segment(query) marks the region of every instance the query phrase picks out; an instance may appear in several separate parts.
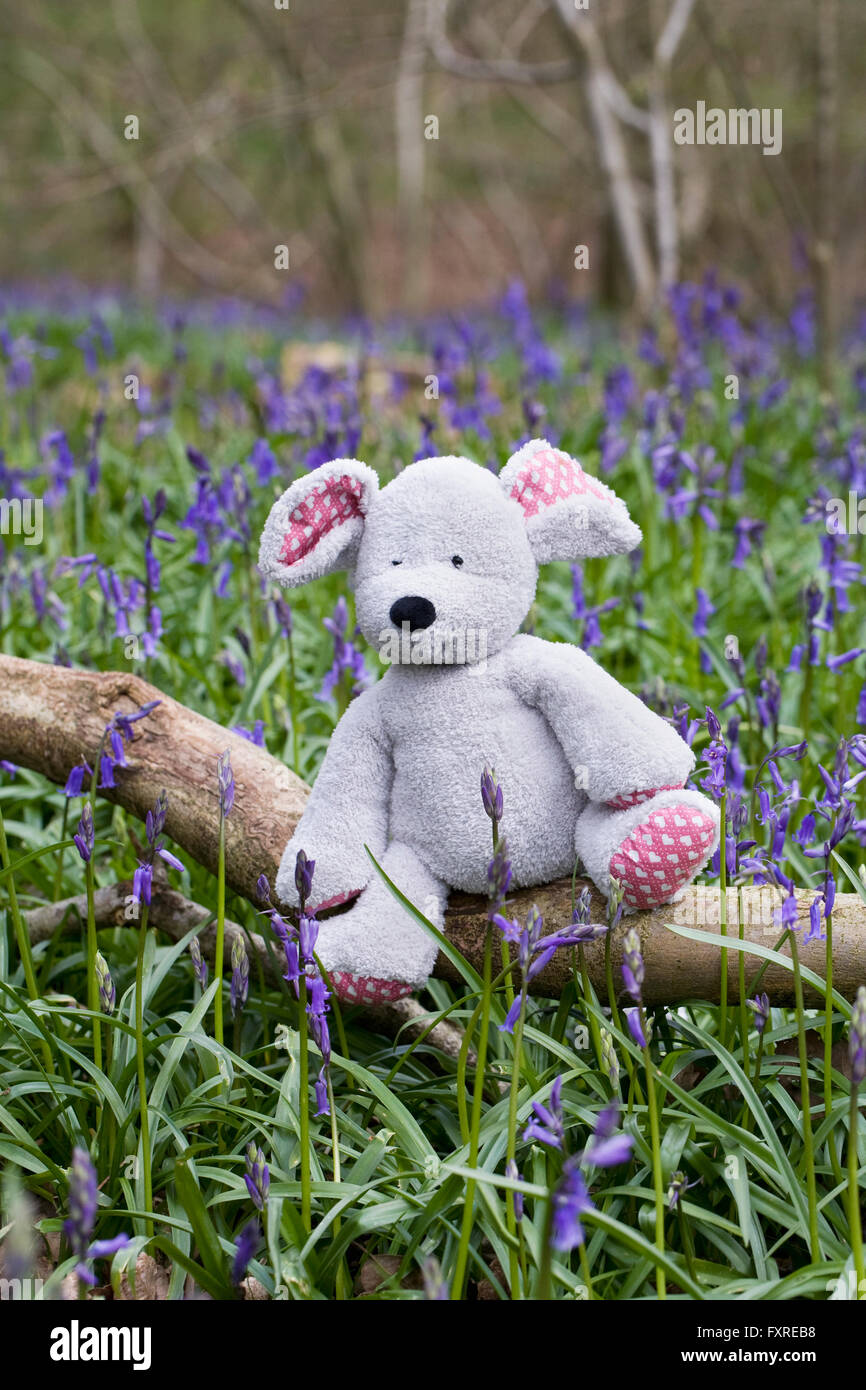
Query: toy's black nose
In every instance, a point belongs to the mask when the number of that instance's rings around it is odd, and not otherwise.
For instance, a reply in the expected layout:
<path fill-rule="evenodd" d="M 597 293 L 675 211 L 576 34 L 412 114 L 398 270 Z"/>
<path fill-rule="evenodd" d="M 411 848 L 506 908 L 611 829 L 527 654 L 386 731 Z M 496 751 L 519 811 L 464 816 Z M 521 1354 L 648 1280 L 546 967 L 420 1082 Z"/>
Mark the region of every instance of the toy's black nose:
<path fill-rule="evenodd" d="M 408 623 L 410 631 L 425 629 L 432 625 L 436 618 L 436 611 L 434 606 L 428 599 L 418 596 L 407 596 L 401 598 L 394 603 L 390 610 L 390 618 L 395 627 L 402 628 L 403 623 Z"/>

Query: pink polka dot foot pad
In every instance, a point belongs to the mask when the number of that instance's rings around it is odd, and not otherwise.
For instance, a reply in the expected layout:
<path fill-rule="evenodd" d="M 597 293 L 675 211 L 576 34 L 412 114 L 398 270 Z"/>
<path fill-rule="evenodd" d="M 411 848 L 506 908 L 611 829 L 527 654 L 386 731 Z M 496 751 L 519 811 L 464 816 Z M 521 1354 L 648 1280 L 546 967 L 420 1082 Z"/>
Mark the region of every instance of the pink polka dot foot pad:
<path fill-rule="evenodd" d="M 625 885 L 624 903 L 631 908 L 644 909 L 664 903 L 689 882 L 706 861 L 715 836 L 715 826 L 712 817 L 691 805 L 670 805 L 653 811 L 622 843 L 611 858 L 609 872 Z"/>
<path fill-rule="evenodd" d="M 404 982 L 395 980 L 385 980 L 368 977 L 357 977 L 347 972 L 333 971 L 330 977 L 335 991 L 341 1002 L 353 1004 L 376 1005 L 396 1000 L 412 993 L 412 987 Z"/>

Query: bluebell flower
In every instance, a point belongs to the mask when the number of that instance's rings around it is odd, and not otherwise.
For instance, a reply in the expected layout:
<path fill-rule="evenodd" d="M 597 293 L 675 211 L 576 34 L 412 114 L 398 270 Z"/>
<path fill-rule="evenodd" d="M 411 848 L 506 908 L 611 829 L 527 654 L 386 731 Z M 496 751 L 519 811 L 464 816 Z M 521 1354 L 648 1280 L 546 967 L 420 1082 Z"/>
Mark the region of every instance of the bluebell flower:
<path fill-rule="evenodd" d="M 94 846 L 94 828 L 91 803 L 86 801 L 83 807 L 77 831 L 73 837 L 75 845 L 82 860 L 86 863 L 90 862 Z"/>
<path fill-rule="evenodd" d="M 631 926 L 623 938 L 623 957 L 621 969 L 626 990 L 637 1003 L 641 1002 L 645 971 L 641 948 L 640 936 L 635 928 Z"/>
<path fill-rule="evenodd" d="M 69 1216 L 64 1223 L 63 1229 L 77 1262 L 74 1272 L 86 1285 L 95 1286 L 98 1281 L 92 1269 L 93 1260 L 112 1255 L 129 1243 L 129 1236 L 122 1234 L 109 1240 L 92 1241 L 98 1208 L 97 1174 L 89 1154 L 83 1147 L 76 1147 L 73 1152 L 69 1181 Z"/>
<path fill-rule="evenodd" d="M 235 1240 L 235 1251 L 231 1266 L 231 1280 L 234 1285 L 239 1285 L 245 1277 L 249 1264 L 260 1247 L 262 1238 L 261 1229 L 257 1218 L 252 1218 L 243 1228 Z"/>
<path fill-rule="evenodd" d="M 269 1167 L 266 1162 L 263 1150 L 254 1143 L 250 1141 L 245 1152 L 246 1171 L 243 1177 L 251 1199 L 258 1210 L 262 1211 L 267 1202 L 270 1183 Z"/>
<path fill-rule="evenodd" d="M 567 1252 L 584 1243 L 586 1238 L 581 1218 L 595 1209 L 585 1181 L 576 1159 L 568 1159 L 563 1166 L 562 1175 L 553 1193 L 553 1214 L 551 1234 L 551 1245 L 556 1251 Z"/>
<path fill-rule="evenodd" d="M 756 1030 L 759 1034 L 763 1033 L 770 1016 L 770 1002 L 767 993 L 761 993 L 746 1001 L 748 1007 L 753 1011 Z"/>
<path fill-rule="evenodd" d="M 555 1079 L 551 1089 L 548 1107 L 539 1101 L 532 1102 L 533 1117 L 529 1122 L 523 1133 L 523 1142 L 537 1141 L 550 1147 L 562 1149 L 564 1135 L 563 1114 L 561 1097 L 562 1085 L 562 1075 Z"/>
<path fill-rule="evenodd" d="M 597 1167 L 611 1167 L 629 1161 L 633 1146 L 633 1139 L 619 1130 L 619 1117 L 620 1109 L 618 1101 L 613 1101 L 598 1114 L 593 1134 L 582 1155 L 582 1161 Z"/>

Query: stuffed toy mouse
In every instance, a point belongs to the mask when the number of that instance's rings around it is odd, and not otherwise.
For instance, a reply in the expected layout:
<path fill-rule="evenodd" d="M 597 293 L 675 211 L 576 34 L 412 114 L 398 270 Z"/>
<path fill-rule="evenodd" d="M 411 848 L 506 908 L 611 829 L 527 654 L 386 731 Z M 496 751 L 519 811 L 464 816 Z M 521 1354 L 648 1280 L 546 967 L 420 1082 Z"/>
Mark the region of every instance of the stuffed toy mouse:
<path fill-rule="evenodd" d="M 506 836 L 514 886 L 530 886 L 571 874 L 576 854 L 601 893 L 608 895 L 611 875 L 623 883 L 626 908 L 648 908 L 671 900 L 707 861 L 718 840 L 718 810 L 703 794 L 682 788 L 694 765 L 693 753 L 672 728 L 577 647 L 518 634 L 535 596 L 539 564 L 628 552 L 642 539 L 623 502 L 568 455 L 538 439 L 522 447 L 497 475 L 462 457 L 439 457 L 412 463 L 380 490 L 376 472 L 359 460 L 336 459 L 294 482 L 274 505 L 263 532 L 259 564 L 264 575 L 290 588 L 342 569 L 348 572 L 361 632 L 390 664 L 382 679 L 353 700 L 335 729 L 305 811 L 282 857 L 275 888 L 281 900 L 296 907 L 295 858 L 301 848 L 315 863 L 313 911 L 358 898 L 349 911 L 321 923 L 317 951 L 341 999 L 368 1004 L 395 999 L 423 985 L 438 953 L 434 939 L 409 916 L 374 871 L 366 845 L 401 892 L 441 930 L 450 889 L 484 894 L 491 851 L 490 825 L 478 790 L 484 767 L 493 768 L 504 795 Z"/>

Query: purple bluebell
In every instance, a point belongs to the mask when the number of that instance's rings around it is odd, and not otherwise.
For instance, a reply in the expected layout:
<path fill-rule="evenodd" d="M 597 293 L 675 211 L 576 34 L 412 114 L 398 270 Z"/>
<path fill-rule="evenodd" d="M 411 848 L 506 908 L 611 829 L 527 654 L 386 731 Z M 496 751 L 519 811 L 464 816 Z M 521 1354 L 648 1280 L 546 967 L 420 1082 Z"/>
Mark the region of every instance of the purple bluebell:
<path fill-rule="evenodd" d="M 218 776 L 219 805 L 221 818 L 227 817 L 233 809 L 235 790 L 235 783 L 231 766 L 229 750 L 225 750 L 219 757 L 217 770 Z"/>
<path fill-rule="evenodd" d="M 667 1200 L 668 1210 L 672 1211 L 676 1208 L 684 1195 L 690 1188 L 697 1185 L 700 1179 L 695 1180 L 689 1184 L 686 1174 L 679 1169 L 671 1174 L 667 1190 Z"/>
<path fill-rule="evenodd" d="M 490 900 L 489 915 L 494 916 L 504 904 L 512 878 L 512 868 L 505 839 L 500 837 L 496 851 L 488 864 L 487 875 Z"/>
<path fill-rule="evenodd" d="M 95 970 L 98 982 L 100 1008 L 101 1012 L 107 1015 L 113 1014 L 116 1003 L 116 989 L 107 962 L 98 949 L 95 956 Z"/>
<path fill-rule="evenodd" d="M 77 830 L 73 838 L 75 845 L 82 860 L 87 864 L 91 861 L 94 845 L 94 829 L 91 802 L 86 800 L 83 807 Z"/>
<path fill-rule="evenodd" d="M 536 1141 L 553 1148 L 562 1149 L 564 1134 L 563 1112 L 561 1096 L 562 1088 L 562 1075 L 556 1078 L 552 1086 L 547 1107 L 540 1100 L 532 1103 L 533 1118 L 528 1123 L 523 1134 L 523 1140 L 528 1143 Z"/>
<path fill-rule="evenodd" d="M 97 1173 L 89 1154 L 83 1147 L 75 1147 L 69 1177 L 69 1215 L 62 1228 L 77 1261 L 75 1271 L 79 1279 L 87 1285 L 94 1286 L 99 1283 L 92 1269 L 93 1260 L 112 1255 L 129 1243 L 129 1236 L 122 1234 L 110 1240 L 93 1241 L 92 1236 L 98 1209 Z"/>
<path fill-rule="evenodd" d="M 64 794 L 70 798 L 84 794 L 84 778 L 93 776 L 93 770 L 86 761 L 82 761 L 71 770 L 64 788 Z"/>
<path fill-rule="evenodd" d="M 501 821 L 503 813 L 503 795 L 501 785 L 495 780 L 495 774 L 486 766 L 481 776 L 481 792 L 483 809 L 495 826 Z"/>
<path fill-rule="evenodd" d="M 749 1008 L 753 1011 L 756 1030 L 760 1035 L 764 1031 L 770 1016 L 770 1002 L 767 993 L 761 993 L 746 1001 Z"/>
<path fill-rule="evenodd" d="M 633 1139 L 619 1130 L 619 1121 L 620 1109 L 618 1101 L 613 1101 L 598 1114 L 592 1136 L 582 1155 L 582 1161 L 597 1167 L 612 1167 L 628 1161 L 631 1156 L 633 1145 Z"/>
<path fill-rule="evenodd" d="M 511 1189 L 515 1219 L 518 1223 L 522 1220 L 524 1212 L 524 1194 L 516 1189 Z M 519 1171 L 515 1159 L 509 1159 L 506 1164 L 505 1171 L 505 1176 L 514 1181 L 521 1181 L 522 1177 Z"/>
<path fill-rule="evenodd" d="M 595 1209 L 577 1160 L 572 1158 L 565 1161 L 560 1179 L 553 1191 L 552 1202 L 553 1211 L 550 1242 L 554 1250 L 567 1252 L 584 1243 L 585 1235 L 582 1218 Z"/>
<path fill-rule="evenodd" d="M 619 1089 L 620 1068 L 612 1034 L 608 1029 L 601 1027 L 601 1052 L 600 1065 L 602 1071 L 608 1078 L 615 1093 Z"/>
<path fill-rule="evenodd" d="M 649 1046 L 648 1026 L 643 1019 L 642 1010 L 638 1005 L 624 1011 L 624 1015 L 633 1040 L 642 1048 Z"/>
<path fill-rule="evenodd" d="M 743 568 L 745 561 L 752 552 L 753 547 L 760 546 L 767 523 L 746 517 L 741 517 L 734 523 L 735 549 L 731 562 L 732 567 L 738 569 Z"/>
<path fill-rule="evenodd" d="M 624 936 L 622 946 L 623 951 L 622 972 L 625 988 L 635 1002 L 640 1004 L 642 997 L 642 987 L 645 976 L 645 971 L 640 938 L 636 928 L 631 927 Z"/>
<path fill-rule="evenodd" d="M 543 935 L 543 919 L 534 903 L 527 916 L 526 926 L 522 928 L 516 920 L 510 920 L 498 913 L 491 913 L 491 920 L 501 931 L 506 942 L 516 946 L 523 987 L 514 1000 L 503 1023 L 500 1027 L 500 1031 L 512 1032 L 524 1001 L 527 986 L 548 964 L 557 950 L 579 944 L 587 938 L 580 935 L 586 928 L 570 924 L 554 933 Z"/>
<path fill-rule="evenodd" d="M 256 720 L 252 731 L 240 725 L 231 725 L 231 732 L 235 733 L 258 747 L 265 748 L 264 725 L 263 720 Z"/>
<path fill-rule="evenodd" d="M 298 929 L 298 940 L 301 959 L 306 964 L 313 964 L 316 942 L 319 930 L 319 924 L 315 917 L 302 912 L 299 916 Z"/>
<path fill-rule="evenodd" d="M 422 1262 L 422 1270 L 424 1297 L 426 1301 L 449 1301 L 450 1297 L 448 1286 L 444 1279 L 439 1262 L 433 1256 L 429 1256 Z"/>
<path fill-rule="evenodd" d="M 305 852 L 302 848 L 297 853 L 294 876 L 295 886 L 299 896 L 301 913 L 303 913 L 311 893 L 313 876 L 315 868 L 315 861 L 308 858 Z"/>
<path fill-rule="evenodd" d="M 198 937 L 193 936 L 190 942 L 189 950 L 193 965 L 194 974 L 202 991 L 206 990 L 208 977 L 208 965 L 202 954 Z"/>
<path fill-rule="evenodd" d="M 248 997 L 249 983 L 249 960 L 243 938 L 240 934 L 236 934 L 232 942 L 231 953 L 232 972 L 230 990 L 231 1009 L 233 1017 L 238 1017 L 245 1005 Z"/>
<path fill-rule="evenodd" d="M 577 897 L 572 914 L 572 925 L 567 929 L 567 933 L 572 943 L 580 945 L 586 944 L 606 936 L 609 930 L 608 922 L 591 923 L 590 919 L 591 903 L 591 890 L 587 887 L 583 887 Z"/>
<path fill-rule="evenodd" d="M 326 674 L 317 696 L 319 700 L 326 701 L 331 699 L 336 689 L 347 677 L 350 683 L 350 693 L 353 697 L 369 684 L 370 678 L 361 652 L 347 636 L 348 620 L 348 609 L 345 598 L 341 595 L 338 600 L 332 617 L 324 619 L 323 625 L 332 635 L 334 642 L 334 654 L 331 668 Z"/>
<path fill-rule="evenodd" d="M 250 1263 L 260 1247 L 262 1238 L 261 1228 L 257 1219 L 253 1217 L 242 1229 L 235 1240 L 235 1251 L 231 1266 L 231 1280 L 236 1287 L 241 1283 L 245 1276 Z"/>
<path fill-rule="evenodd" d="M 266 1162 L 263 1150 L 251 1141 L 248 1145 L 245 1152 L 245 1161 L 246 1167 L 244 1178 L 251 1200 L 259 1211 L 263 1210 L 268 1198 L 270 1182 L 269 1168 Z"/>

